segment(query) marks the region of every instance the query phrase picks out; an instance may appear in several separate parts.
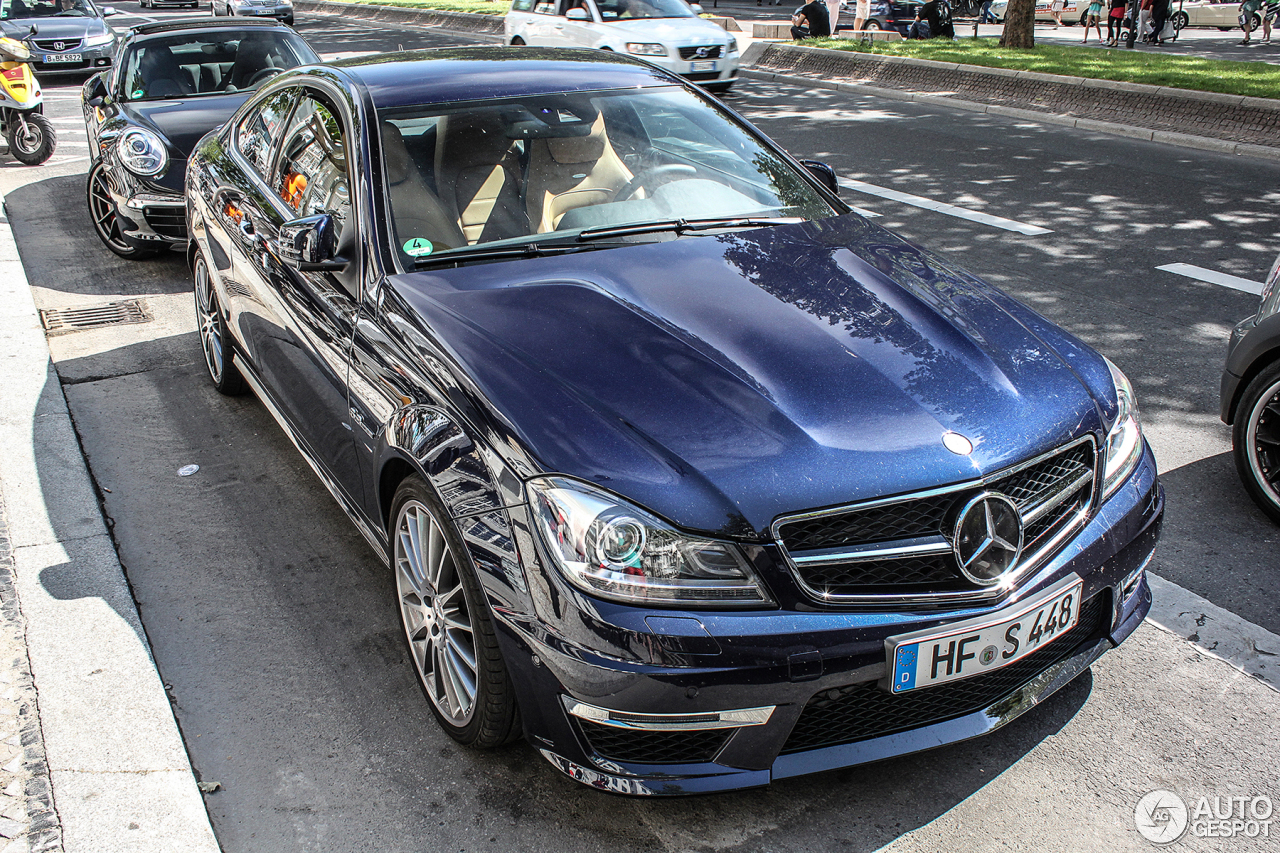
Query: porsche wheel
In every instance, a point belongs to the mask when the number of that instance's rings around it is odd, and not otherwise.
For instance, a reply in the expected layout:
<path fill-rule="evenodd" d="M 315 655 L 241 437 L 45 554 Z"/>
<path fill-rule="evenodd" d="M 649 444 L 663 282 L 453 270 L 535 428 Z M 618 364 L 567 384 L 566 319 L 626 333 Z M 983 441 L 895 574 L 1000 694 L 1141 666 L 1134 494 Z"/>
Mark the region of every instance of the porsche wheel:
<path fill-rule="evenodd" d="M 1280 524 L 1280 362 L 1271 365 L 1249 383 L 1242 395 L 1233 419 L 1233 453 L 1239 475 L 1247 491 L 1258 506 L 1273 520 Z"/>
<path fill-rule="evenodd" d="M 521 731 L 514 695 L 481 588 L 468 555 L 454 525 L 424 481 L 412 475 L 400 484 L 393 501 L 390 558 L 396 586 L 399 612 L 415 674 L 441 727 L 456 741 L 475 748 L 494 748 L 520 737 Z"/>
<path fill-rule="evenodd" d="M 122 234 L 117 217 L 115 204 L 112 197 L 110 179 L 103 164 L 99 162 L 93 166 L 88 176 L 87 193 L 87 204 L 93 221 L 95 232 L 106 247 L 119 256 L 130 259 L 141 259 L 155 255 L 158 250 L 138 247 L 126 241 Z"/>

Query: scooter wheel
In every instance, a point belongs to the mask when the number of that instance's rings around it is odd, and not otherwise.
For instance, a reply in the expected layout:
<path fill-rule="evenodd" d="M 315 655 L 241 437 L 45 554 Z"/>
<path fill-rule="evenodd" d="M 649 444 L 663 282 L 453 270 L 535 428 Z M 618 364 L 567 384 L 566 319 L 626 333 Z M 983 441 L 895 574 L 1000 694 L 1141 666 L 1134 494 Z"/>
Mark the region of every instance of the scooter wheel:
<path fill-rule="evenodd" d="M 21 162 L 28 165 L 39 165 L 50 158 L 56 145 L 56 132 L 47 118 L 39 113 L 30 113 L 23 117 L 27 130 L 23 131 L 23 122 L 11 121 L 8 130 L 7 139 L 11 154 Z"/>

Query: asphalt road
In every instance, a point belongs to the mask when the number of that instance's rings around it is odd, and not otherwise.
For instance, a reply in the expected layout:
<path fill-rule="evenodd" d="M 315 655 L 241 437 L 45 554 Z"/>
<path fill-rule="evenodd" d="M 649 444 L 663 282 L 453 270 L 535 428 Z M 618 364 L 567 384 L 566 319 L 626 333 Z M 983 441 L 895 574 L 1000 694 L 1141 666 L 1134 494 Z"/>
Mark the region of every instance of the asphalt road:
<path fill-rule="evenodd" d="M 0 156 L 0 187 L 39 307 L 95 305 L 121 297 L 141 297 L 155 317 L 150 323 L 50 337 L 51 350 L 149 638 L 199 777 L 223 787 L 205 800 L 225 851 L 825 850 L 1150 849 L 1132 828 L 1134 802 L 1156 786 L 1198 795 L 1280 795 L 1280 737 L 1274 729 L 1280 694 L 1149 625 L 1039 709 L 990 737 L 916 756 L 732 795 L 659 803 L 607 797 L 562 778 L 522 743 L 488 755 L 461 750 L 436 728 L 404 658 L 389 577 L 263 408 L 251 397 L 228 400 L 206 386 L 192 314 L 189 273 L 179 255 L 127 263 L 106 251 L 93 235 L 83 199 L 87 154 L 78 108 L 78 80 L 47 79 L 46 94 L 61 141 L 53 162 L 32 170 Z M 1227 329 L 1256 306 L 1255 297 L 1154 269 L 1176 261 L 1260 281 L 1280 245 L 1280 165 L 934 108 L 745 80 L 727 100 L 797 155 L 827 160 L 843 177 L 1050 230 L 1035 237 L 861 192 L 844 194 L 886 226 L 953 257 L 1099 347 L 1134 379 L 1169 498 L 1164 540 L 1153 567 L 1159 574 L 1279 634 L 1280 620 L 1273 598 L 1277 528 L 1254 509 L 1234 477 L 1227 428 L 1217 420 L 1217 386 Z M 298 28 L 326 56 L 458 43 L 456 36 L 299 16 Z M 1173 849 L 1219 849 L 1211 842 L 1187 838 Z M 191 478 L 176 475 L 187 463 L 201 466 Z M 1241 842 L 1230 849 L 1265 849 L 1263 842 Z"/>

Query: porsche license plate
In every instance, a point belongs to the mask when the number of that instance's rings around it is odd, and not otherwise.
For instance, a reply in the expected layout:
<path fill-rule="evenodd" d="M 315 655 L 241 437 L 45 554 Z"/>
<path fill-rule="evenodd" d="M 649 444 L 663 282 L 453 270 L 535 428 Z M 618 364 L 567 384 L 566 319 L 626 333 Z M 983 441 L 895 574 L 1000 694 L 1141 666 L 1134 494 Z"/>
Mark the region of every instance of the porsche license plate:
<path fill-rule="evenodd" d="M 43 62 L 48 63 L 69 63 L 82 61 L 82 54 L 48 54 L 43 57 Z"/>
<path fill-rule="evenodd" d="M 690 72 L 713 72 L 717 70 L 717 62 L 713 60 L 707 60 L 705 61 L 694 61 L 690 63 Z"/>
<path fill-rule="evenodd" d="M 1081 603 L 1082 579 L 1072 574 L 1033 599 L 985 616 L 889 638 L 886 645 L 890 684 L 880 683 L 896 694 L 978 675 L 1011 664 L 1058 638 L 1077 624 Z"/>

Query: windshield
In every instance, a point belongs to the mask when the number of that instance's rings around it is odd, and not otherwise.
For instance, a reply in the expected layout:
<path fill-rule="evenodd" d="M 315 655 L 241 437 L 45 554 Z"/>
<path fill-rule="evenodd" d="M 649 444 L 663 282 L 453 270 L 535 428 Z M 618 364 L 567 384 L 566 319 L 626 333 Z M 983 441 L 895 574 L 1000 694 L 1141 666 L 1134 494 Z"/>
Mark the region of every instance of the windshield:
<path fill-rule="evenodd" d="M 655 18 L 682 18 L 695 17 L 691 8 L 682 0 L 598 0 L 597 7 L 603 20 L 621 20 Z"/>
<path fill-rule="evenodd" d="M 675 224 L 669 235 L 649 233 L 636 239 L 669 239 L 693 221 L 736 219 L 761 220 L 828 217 L 837 213 L 798 171 L 717 108 L 688 90 L 671 88 L 576 93 L 495 100 L 449 109 L 425 106 L 382 112 L 380 121 L 384 164 L 396 246 L 405 265 L 456 250 L 584 241 L 594 232 L 647 223 Z"/>
<path fill-rule="evenodd" d="M 245 32 L 221 30 L 216 32 L 177 35 L 169 37 L 149 39 L 134 46 L 123 60 L 122 100 L 133 101 L 228 93 L 254 89 L 280 72 L 300 65 L 320 61 L 313 51 L 296 34 L 280 32 Z"/>
<path fill-rule="evenodd" d="M 96 8 L 87 0 L 0 0 L 0 19 L 4 20 L 51 17 L 99 17 Z"/>

